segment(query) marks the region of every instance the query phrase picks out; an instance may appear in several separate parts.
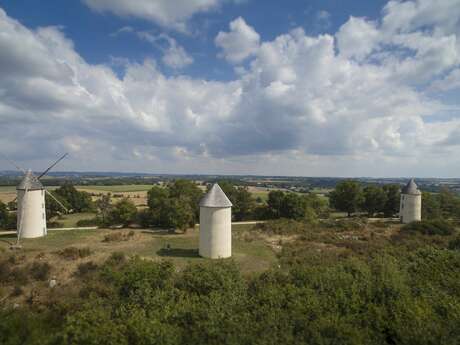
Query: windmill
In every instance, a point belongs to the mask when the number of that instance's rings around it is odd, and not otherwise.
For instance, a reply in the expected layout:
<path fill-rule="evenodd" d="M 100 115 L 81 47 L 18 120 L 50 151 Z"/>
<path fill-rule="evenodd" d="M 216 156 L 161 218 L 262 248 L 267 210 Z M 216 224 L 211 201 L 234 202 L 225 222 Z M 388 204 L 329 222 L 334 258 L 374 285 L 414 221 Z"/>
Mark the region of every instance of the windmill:
<path fill-rule="evenodd" d="M 16 167 L 19 171 L 23 172 L 24 176 L 22 180 L 17 187 L 17 242 L 16 246 L 19 246 L 19 242 L 21 238 L 33 238 L 42 237 L 47 234 L 45 200 L 45 194 L 47 194 L 54 200 L 67 212 L 67 208 L 53 195 L 44 187 L 40 180 L 47 173 L 62 160 L 67 156 L 67 152 L 37 177 L 30 169 L 26 171 L 11 161 L 7 160 Z"/>

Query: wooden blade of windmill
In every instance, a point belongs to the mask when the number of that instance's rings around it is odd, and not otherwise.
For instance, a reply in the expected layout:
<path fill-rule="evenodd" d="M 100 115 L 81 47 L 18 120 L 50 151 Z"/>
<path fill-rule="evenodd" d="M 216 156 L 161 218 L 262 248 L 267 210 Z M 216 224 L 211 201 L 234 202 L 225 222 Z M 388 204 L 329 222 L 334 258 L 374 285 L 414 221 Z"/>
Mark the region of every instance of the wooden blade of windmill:
<path fill-rule="evenodd" d="M 26 174 L 26 170 L 21 167 L 7 157 L 2 154 L 0 154 L 1 157 L 3 157 L 3 159 L 7 161 L 12 165 L 18 170 L 24 173 L 25 174 Z"/>
<path fill-rule="evenodd" d="M 69 154 L 67 153 L 66 153 L 62 156 L 54 163 L 41 174 L 36 178 L 39 179 L 45 175 L 47 173 L 62 160 Z"/>
<path fill-rule="evenodd" d="M 50 192 L 46 189 L 45 188 L 45 192 L 55 201 L 67 212 L 65 213 L 69 213 L 69 211 L 55 196 Z"/>
<path fill-rule="evenodd" d="M 21 236 L 23 227 L 23 218 L 25 210 L 27 203 L 27 195 L 28 189 L 26 188 L 23 195 L 21 202 L 20 212 L 19 217 L 19 222 L 17 232 L 17 241 L 16 246 L 19 246 Z"/>

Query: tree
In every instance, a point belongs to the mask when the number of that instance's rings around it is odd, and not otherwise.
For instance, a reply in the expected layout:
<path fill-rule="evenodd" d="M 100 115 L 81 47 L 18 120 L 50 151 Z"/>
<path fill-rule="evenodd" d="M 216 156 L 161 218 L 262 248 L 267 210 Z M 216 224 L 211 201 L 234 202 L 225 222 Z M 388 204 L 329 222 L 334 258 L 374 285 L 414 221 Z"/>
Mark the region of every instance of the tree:
<path fill-rule="evenodd" d="M 92 201 L 90 193 L 77 191 L 74 186 L 70 182 L 66 182 L 59 188 L 55 190 L 53 195 L 58 197 L 59 200 L 63 199 L 72 210 L 76 212 L 85 212 L 94 210 L 94 205 Z"/>
<path fill-rule="evenodd" d="M 422 219 L 427 220 L 431 220 L 441 218 L 442 214 L 441 205 L 439 200 L 437 196 L 434 194 L 426 192 L 422 192 Z"/>
<path fill-rule="evenodd" d="M 382 186 L 384 191 L 385 191 L 386 195 L 386 201 L 383 210 L 385 217 L 391 217 L 395 215 L 395 214 L 399 212 L 400 200 L 400 186 L 396 184 L 390 184 Z"/>
<path fill-rule="evenodd" d="M 137 213 L 137 209 L 133 202 L 126 198 L 123 198 L 114 205 L 111 209 L 108 215 L 107 220 L 108 223 L 113 225 L 118 224 L 116 225 L 122 224 L 120 225 L 126 226 L 130 224 L 135 218 Z"/>
<path fill-rule="evenodd" d="M 45 196 L 46 214 L 48 220 L 56 216 L 65 212 L 61 205 L 60 205 L 51 197 L 46 192 Z M 53 192 L 51 192 L 56 199 L 58 199 L 69 211 L 71 207 L 67 201 L 63 199 L 63 197 Z"/>
<path fill-rule="evenodd" d="M 96 207 L 101 217 L 103 223 L 105 223 L 110 212 L 112 207 L 111 202 L 111 193 L 106 193 L 108 194 L 103 194 L 102 197 L 95 202 Z"/>
<path fill-rule="evenodd" d="M 375 213 L 383 212 L 385 205 L 387 201 L 387 195 L 384 190 L 380 187 L 375 185 L 369 185 L 364 188 L 363 193 L 363 198 L 362 209 L 366 211 L 371 218 Z"/>
<path fill-rule="evenodd" d="M 148 191 L 147 196 L 147 203 L 150 209 L 154 209 L 158 208 L 161 204 L 162 200 L 169 198 L 169 188 L 164 188 L 156 186 L 154 186 Z"/>
<path fill-rule="evenodd" d="M 148 201 L 149 211 L 141 213 L 142 222 L 144 225 L 148 223 L 155 226 L 160 226 L 180 229 L 184 230 L 192 226 L 196 223 L 199 216 L 199 208 L 198 203 L 202 196 L 202 192 L 193 181 L 185 180 L 177 180 L 163 188 L 155 186 L 148 192 Z"/>
<path fill-rule="evenodd" d="M 182 179 L 179 179 L 168 185 L 169 193 L 169 198 L 179 198 L 188 203 L 190 207 L 193 210 L 194 218 L 193 224 L 198 220 L 199 216 L 199 202 L 202 198 L 203 194 L 202 190 L 198 187 L 194 181 Z"/>
<path fill-rule="evenodd" d="M 173 198 L 190 198 L 190 205 L 193 207 L 197 207 L 198 204 L 203 195 L 202 190 L 198 187 L 194 181 L 182 179 L 179 179 L 168 185 L 169 192 L 169 196 Z"/>
<path fill-rule="evenodd" d="M 349 218 L 353 213 L 359 210 L 360 205 L 362 205 L 363 199 L 363 194 L 361 186 L 358 182 L 350 180 L 346 180 L 337 184 L 336 188 L 329 195 L 331 205 L 337 210 L 340 211 L 347 212 Z"/>
<path fill-rule="evenodd" d="M 0 228 L 1 228 L 5 229 L 8 222 L 9 214 L 8 210 L 5 204 L 1 201 L 0 202 Z"/>
<path fill-rule="evenodd" d="M 284 192 L 277 190 L 273 191 L 270 191 L 268 195 L 267 207 L 272 218 L 277 219 L 281 217 L 281 212 L 283 201 L 285 196 Z"/>
<path fill-rule="evenodd" d="M 14 213 L 10 213 L 8 210 L 7 206 L 1 200 L 0 203 L 0 228 L 5 229 L 12 229 L 16 228 L 16 216 Z"/>
<path fill-rule="evenodd" d="M 300 196 L 294 193 L 286 193 L 283 200 L 281 208 L 281 217 L 286 218 L 299 220 L 303 218 L 305 214 L 307 206 L 305 200 Z"/>
<path fill-rule="evenodd" d="M 178 229 L 186 231 L 186 229 L 195 225 L 195 218 L 193 210 L 187 200 L 182 198 L 169 198 L 164 200 L 163 204 L 160 210 L 159 219 L 161 226 L 169 227 Z"/>
<path fill-rule="evenodd" d="M 436 196 L 439 201 L 440 206 L 442 214 L 444 218 L 456 218 L 460 217 L 460 198 L 453 194 L 448 188 L 443 188 L 440 193 Z"/>
<path fill-rule="evenodd" d="M 246 187 L 239 186 L 235 186 L 232 182 L 226 180 L 217 182 L 232 203 L 233 205 L 232 212 L 234 219 L 238 221 L 250 219 L 253 214 L 256 204 L 254 199 L 251 194 Z"/>

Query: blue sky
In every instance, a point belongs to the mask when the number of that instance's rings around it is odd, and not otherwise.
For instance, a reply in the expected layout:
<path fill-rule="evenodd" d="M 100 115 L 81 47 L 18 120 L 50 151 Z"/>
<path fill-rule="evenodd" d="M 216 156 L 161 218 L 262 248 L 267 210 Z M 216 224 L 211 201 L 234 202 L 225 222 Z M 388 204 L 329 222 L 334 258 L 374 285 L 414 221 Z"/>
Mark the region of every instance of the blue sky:
<path fill-rule="evenodd" d="M 460 169 L 460 0 L 357 1 L 155 0 L 96 0 L 66 1 L 0 0 L 0 122 L 6 134 L 0 140 L 4 154 L 24 165 L 38 169 L 64 150 L 71 154 L 61 168 L 72 170 L 109 170 L 169 173 L 202 173 L 325 176 L 432 176 L 457 177 Z M 0 169 L 9 167 L 0 161 Z"/>
<path fill-rule="evenodd" d="M 232 67 L 217 57 L 218 49 L 212 42 L 219 31 L 227 29 L 229 22 L 240 16 L 253 26 L 264 40 L 272 40 L 282 33 L 301 26 L 308 34 L 333 33 L 352 16 L 366 17 L 372 19 L 378 18 L 386 1 L 330 1 L 308 1 L 304 0 L 272 1 L 262 1 L 247 0 L 236 3 L 226 2 L 216 11 L 199 13 L 191 18 L 189 23 L 194 33 L 184 34 L 149 21 L 133 17 L 120 17 L 106 13 L 102 15 L 95 13 L 81 1 L 74 0 L 66 1 L 65 5 L 59 0 L 49 0 L 38 2 L 34 0 L 0 1 L 5 11 L 24 25 L 32 29 L 43 26 L 58 26 L 74 42 L 76 50 L 90 64 L 105 64 L 111 62 L 111 57 L 121 57 L 141 62 L 146 58 L 161 58 L 161 50 L 126 33 L 113 37 L 113 34 L 123 27 L 131 27 L 137 31 L 150 31 L 157 34 L 166 32 L 180 43 L 195 59 L 195 63 L 187 67 L 187 74 L 195 77 L 220 80 L 224 79 L 229 80 L 235 78 Z M 175 73 L 170 69 L 164 68 L 163 73 Z"/>

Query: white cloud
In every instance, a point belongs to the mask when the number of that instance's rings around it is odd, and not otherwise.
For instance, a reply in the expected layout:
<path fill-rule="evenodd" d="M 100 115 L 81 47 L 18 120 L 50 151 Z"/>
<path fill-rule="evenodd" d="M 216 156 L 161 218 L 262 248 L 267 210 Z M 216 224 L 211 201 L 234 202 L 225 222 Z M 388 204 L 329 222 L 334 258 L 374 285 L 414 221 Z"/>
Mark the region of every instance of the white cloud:
<path fill-rule="evenodd" d="M 430 89 L 433 91 L 437 91 L 439 92 L 446 91 L 454 89 L 460 89 L 460 68 L 457 68 L 453 70 L 447 75 L 442 79 L 436 80 L 433 82 Z"/>
<path fill-rule="evenodd" d="M 81 0 L 93 10 L 99 12 L 110 12 L 123 17 L 137 17 L 154 22 L 162 26 L 175 29 L 181 31 L 187 31 L 187 20 L 197 13 L 210 11 L 219 7 L 225 2 L 230 0 L 137 0 Z"/>
<path fill-rule="evenodd" d="M 174 41 L 172 41 L 166 51 L 162 59 L 163 63 L 171 68 L 176 69 L 180 69 L 185 67 L 193 63 L 193 58 L 189 55 L 187 53 L 183 47 L 179 45 Z"/>
<path fill-rule="evenodd" d="M 379 32 L 376 26 L 376 24 L 363 18 L 359 18 L 351 17 L 339 30 L 336 36 L 339 50 L 342 55 L 347 58 L 355 58 L 359 60 L 364 58 L 375 49 L 375 46 L 379 38 Z"/>
<path fill-rule="evenodd" d="M 194 61 L 193 57 L 189 55 L 185 49 L 180 45 L 179 45 L 175 39 L 166 34 L 154 35 L 148 32 L 137 32 L 137 34 L 140 38 L 145 40 L 149 42 L 158 48 L 163 52 L 162 62 L 167 66 L 173 69 L 181 69 L 193 63 Z M 166 46 L 163 45 L 159 42 L 166 42 Z"/>
<path fill-rule="evenodd" d="M 109 35 L 112 37 L 116 37 L 120 35 L 120 34 L 127 33 L 133 33 L 135 31 L 133 27 L 129 26 L 124 26 Z"/>
<path fill-rule="evenodd" d="M 154 59 L 136 63 L 117 58 L 126 68 L 125 74 L 119 78 L 109 66 L 89 64 L 76 52 L 71 41 L 56 27 L 29 30 L 0 10 L 0 122 L 3 135 L 0 140 L 3 152 L 32 166 L 44 158 L 50 159 L 63 150 L 70 150 L 71 157 L 62 167 L 84 170 L 118 170 L 166 172 L 239 173 L 316 175 L 456 175 L 460 166 L 458 139 L 459 119 L 438 117 L 446 108 L 441 101 L 430 97 L 430 89 L 447 90 L 456 87 L 460 65 L 457 28 L 450 24 L 434 22 L 432 18 L 445 18 L 435 12 L 427 21 L 429 26 L 398 24 L 396 19 L 385 20 L 391 11 L 387 9 L 382 20 L 373 22 L 355 17 L 345 24 L 337 35 L 308 36 L 301 28 L 280 35 L 271 41 L 259 42 L 244 55 L 230 58 L 232 49 L 222 48 L 230 62 L 252 57 L 247 67 L 238 69 L 238 78 L 230 82 L 208 81 L 183 75 L 168 77 L 159 70 Z M 363 28 L 377 33 L 370 39 L 364 34 L 365 49 L 352 38 Z M 406 18 L 421 18 L 411 7 Z M 409 23 L 419 23 L 422 19 L 409 19 Z M 229 35 L 240 30 L 236 28 L 225 34 Z M 151 36 L 156 44 L 159 37 Z"/>
<path fill-rule="evenodd" d="M 239 17 L 232 21 L 229 26 L 231 31 L 227 32 L 219 32 L 215 39 L 215 44 L 223 50 L 221 57 L 225 57 L 230 63 L 240 63 L 250 56 L 255 54 L 259 46 L 260 36 L 251 26 L 247 25 L 244 19 Z"/>

